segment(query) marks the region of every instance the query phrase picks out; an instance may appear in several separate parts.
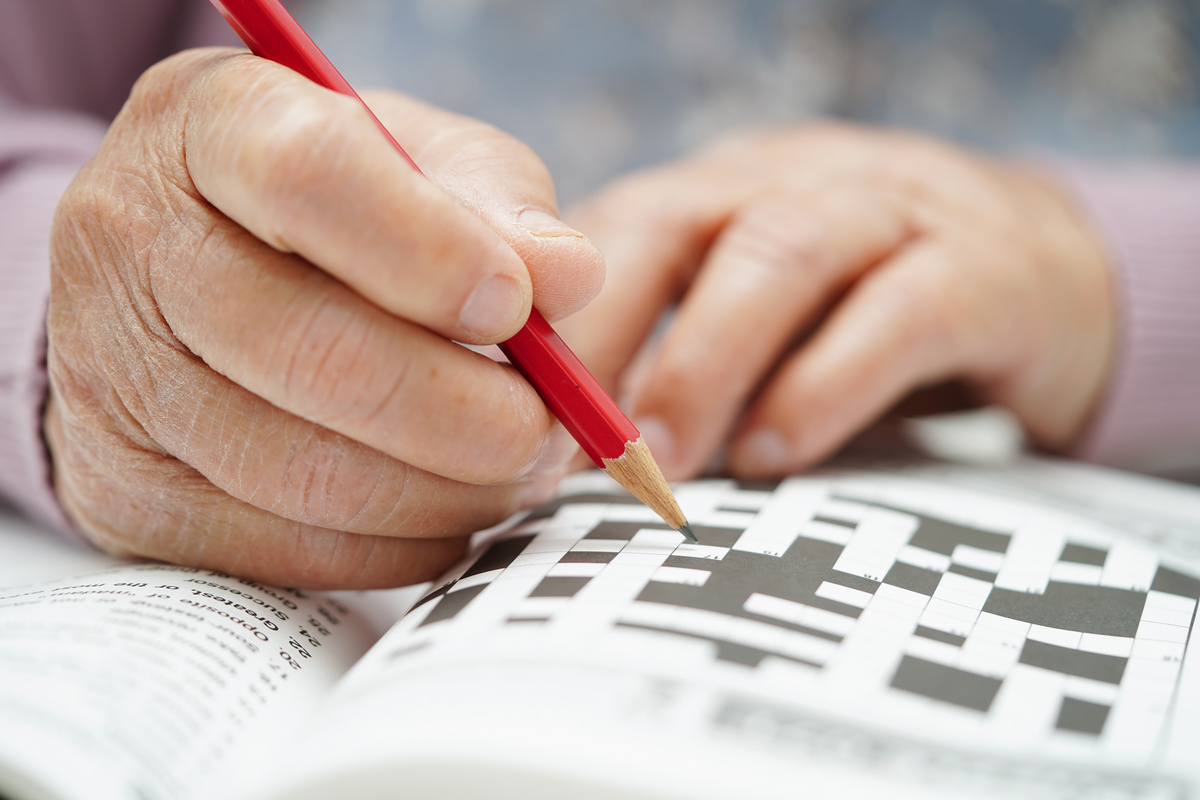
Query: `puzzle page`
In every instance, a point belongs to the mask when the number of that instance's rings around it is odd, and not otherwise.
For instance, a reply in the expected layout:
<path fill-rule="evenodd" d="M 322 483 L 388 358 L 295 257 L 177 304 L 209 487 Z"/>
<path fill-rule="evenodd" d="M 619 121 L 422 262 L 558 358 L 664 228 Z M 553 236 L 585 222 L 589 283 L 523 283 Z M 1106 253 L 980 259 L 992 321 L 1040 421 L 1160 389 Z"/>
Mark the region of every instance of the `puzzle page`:
<path fill-rule="evenodd" d="M 701 543 L 688 544 L 632 498 L 611 493 L 601 477 L 576 482 L 575 493 L 539 510 L 433 589 L 353 672 L 342 694 L 348 706 L 389 696 L 396 712 L 419 721 L 435 715 L 405 748 L 432 753 L 437 741 L 485 746 L 500 770 L 514 764 L 535 773 L 537 750 L 555 770 L 622 791 L 653 788 L 649 796 L 794 796 L 798 785 L 853 796 L 877 789 L 893 796 L 913 796 L 1186 797 L 1198 791 L 1196 653 L 1188 654 L 1200 590 L 1200 569 L 1186 551 L 1152 534 L 1155 519 L 1126 520 L 969 489 L 919 471 L 881 470 L 796 477 L 773 486 L 711 480 L 680 486 L 677 495 Z M 1193 532 L 1174 530 L 1176 540 L 1200 543 L 1200 523 Z"/>

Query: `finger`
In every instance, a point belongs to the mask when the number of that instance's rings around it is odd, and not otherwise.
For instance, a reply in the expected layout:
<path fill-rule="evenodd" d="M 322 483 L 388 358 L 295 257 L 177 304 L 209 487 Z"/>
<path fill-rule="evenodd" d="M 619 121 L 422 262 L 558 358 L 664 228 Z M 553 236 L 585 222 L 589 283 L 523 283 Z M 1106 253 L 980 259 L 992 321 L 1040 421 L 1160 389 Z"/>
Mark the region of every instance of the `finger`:
<path fill-rule="evenodd" d="M 357 100 L 319 87 L 286 68 L 255 57 L 218 53 L 197 64 L 184 132 L 183 153 L 190 178 L 203 197 L 263 241 L 284 252 L 296 252 L 383 309 L 454 339 L 476 343 L 504 340 L 520 329 L 531 307 L 532 289 L 528 273 L 517 254 L 478 218 L 445 191 L 413 170 L 394 150 Z"/>
<path fill-rule="evenodd" d="M 686 162 L 618 182 L 567 216 L 605 253 L 607 273 L 603 291 L 586 307 L 555 327 L 597 379 L 609 389 L 615 388 L 617 379 L 649 336 L 661 314 L 670 306 L 690 279 L 726 218 L 752 187 L 741 173 L 726 170 L 719 164 Z"/>
<path fill-rule="evenodd" d="M 553 419 L 534 391 L 515 371 L 373 306 L 335 280 L 295 257 L 274 251 L 229 222 L 218 220 L 211 231 L 196 242 L 194 262 L 163 267 L 154 284 L 158 307 L 176 337 L 210 367 L 273 406 L 421 470 L 472 483 L 507 483 L 529 470 L 544 450 Z M 175 381 L 176 363 L 151 369 L 134 384 L 156 386 Z M 194 374 L 195 386 L 179 385 L 187 401 L 203 399 L 212 386 L 202 373 Z M 147 409 L 141 419 L 169 421 L 183 409 L 167 405 Z M 249 393 L 229 400 L 234 411 L 251 404 Z M 291 433 L 316 442 L 321 436 L 310 428 Z"/>
<path fill-rule="evenodd" d="M 631 406 L 637 424 L 668 477 L 682 479 L 694 475 L 709 462 L 755 388 L 801 332 L 859 276 L 902 244 L 911 233 L 899 198 L 882 189 L 848 185 L 814 194 L 777 193 L 756 198 L 730 218 L 681 304 Z"/>
<path fill-rule="evenodd" d="M 467 538 L 409 539 L 347 533 L 288 520 L 227 495 L 180 461 L 155 451 L 132 448 L 109 428 L 92 425 L 82 428 L 59 413 L 62 406 L 52 399 L 47 412 L 46 434 L 58 464 L 56 492 L 68 516 L 94 543 L 115 555 L 155 559 L 225 572 L 272 584 L 308 588 L 375 588 L 410 584 L 434 578 L 462 554 Z M 64 425 L 71 428 L 70 436 L 65 435 Z"/>
<path fill-rule="evenodd" d="M 959 280 L 958 267 L 942 246 L 929 242 L 917 242 L 899 253 L 890 263 L 864 276 L 811 340 L 781 366 L 750 408 L 741 431 L 730 447 L 729 466 L 740 475 L 776 475 L 802 468 L 829 455 L 911 390 L 934 384 L 965 371 L 986 371 L 1006 357 L 1007 343 L 980 309 L 988 304 L 971 296 L 971 282 Z"/>
<path fill-rule="evenodd" d="M 535 304 L 547 319 L 554 320 L 579 310 L 599 292 L 604 280 L 604 260 L 599 251 L 584 235 L 559 219 L 553 182 L 543 163 L 527 146 L 485 123 L 438 109 L 395 92 L 370 92 L 362 96 L 425 173 L 466 208 L 477 214 L 519 255 L 529 271 L 533 286 Z"/>
<path fill-rule="evenodd" d="M 347 532 L 396 536 L 461 536 L 493 524 L 519 508 L 545 499 L 558 476 L 554 469 L 532 472 L 516 482 L 494 486 L 470 486 L 413 467 L 325 428 L 285 412 L 216 373 L 168 336 L 148 336 L 138 342 L 137 357 L 130 357 L 128 347 L 102 348 L 94 353 L 95 366 L 69 357 L 92 332 L 96 305 L 76 302 L 75 325 L 64 324 L 60 310 L 51 314 L 54 336 L 49 359 L 51 382 L 73 427 L 69 441 L 88 452 L 101 450 L 88 441 L 114 429 L 140 450 L 189 463 L 216 487 L 238 499 L 295 522 Z M 115 326 L 109 334 L 119 342 L 132 334 L 123 326 Z"/>
<path fill-rule="evenodd" d="M 686 160 L 619 180 L 567 214 L 567 219 L 589 236 L 605 255 L 608 272 L 603 290 L 592 303 L 556 327 L 601 383 L 612 390 L 663 314 L 691 281 L 716 237 L 736 210 L 770 187 L 814 192 L 823 187 L 862 180 L 876 174 L 880 158 L 868 145 L 868 136 L 842 126 L 817 124 L 767 135 L 756 133 L 732 137 Z"/>

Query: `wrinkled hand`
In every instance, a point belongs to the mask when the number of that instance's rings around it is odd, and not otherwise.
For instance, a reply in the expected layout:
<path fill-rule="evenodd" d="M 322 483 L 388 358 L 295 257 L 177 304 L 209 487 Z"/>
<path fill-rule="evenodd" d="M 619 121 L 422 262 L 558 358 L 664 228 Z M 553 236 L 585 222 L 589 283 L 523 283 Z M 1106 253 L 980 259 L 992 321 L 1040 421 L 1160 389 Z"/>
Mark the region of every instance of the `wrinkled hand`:
<path fill-rule="evenodd" d="M 564 337 L 604 383 L 616 386 L 667 475 L 679 479 L 697 474 L 728 442 L 727 467 L 737 475 L 778 475 L 819 462 L 912 391 L 953 380 L 965 382 L 981 400 L 1011 408 L 1038 445 L 1065 449 L 1077 438 L 1098 398 L 1113 350 L 1115 314 L 1106 256 L 1072 205 L 1049 181 L 1024 168 L 989 160 L 916 136 L 834 124 L 750 134 L 729 140 L 684 161 L 620 180 L 568 217 L 600 247 L 608 260 L 608 281 L 598 300 L 560 326 Z M 678 310 L 655 347 L 642 348 L 662 313 L 678 299 Z"/>
<path fill-rule="evenodd" d="M 82 170 L 59 206 L 52 237 L 53 286 L 48 320 L 51 393 L 44 421 L 60 502 L 79 529 L 109 551 L 205 567 L 290 585 L 365 587 L 428 580 L 461 553 L 468 534 L 547 494 L 571 450 L 538 397 L 515 371 L 450 341 L 487 345 L 518 331 L 534 302 L 552 320 L 586 303 L 602 283 L 603 263 L 592 244 L 556 220 L 552 185 L 542 165 L 526 148 L 493 129 L 392 94 L 369 95 L 367 101 L 430 178 L 420 177 L 393 151 L 360 105 L 268 62 L 231 50 L 201 50 L 170 58 L 143 76 L 94 159 Z"/>

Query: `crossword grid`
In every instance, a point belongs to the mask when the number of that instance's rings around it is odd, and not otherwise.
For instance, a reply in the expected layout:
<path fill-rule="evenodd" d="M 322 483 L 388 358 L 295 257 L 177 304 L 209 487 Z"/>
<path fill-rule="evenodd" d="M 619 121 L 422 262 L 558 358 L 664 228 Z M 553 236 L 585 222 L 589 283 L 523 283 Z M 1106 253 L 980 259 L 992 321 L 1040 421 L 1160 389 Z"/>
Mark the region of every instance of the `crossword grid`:
<path fill-rule="evenodd" d="M 1040 728 L 1083 737 L 1101 737 L 1113 748 L 1149 751 L 1167 716 L 1200 595 L 1200 579 L 1161 565 L 1152 550 L 1122 540 L 1101 546 L 1044 526 L 1002 530 L 962 522 L 962 510 L 940 515 L 906 509 L 824 479 L 792 479 L 769 491 L 725 482 L 723 491 L 705 490 L 715 503 L 698 514 L 688 510 L 701 545 L 684 544 L 677 533 L 651 521 L 642 505 L 608 495 L 566 498 L 523 524 L 514 535 L 493 545 L 462 575 L 426 596 L 406 622 L 416 633 L 459 622 L 487 606 L 511 609 L 499 625 L 555 625 L 663 633 L 710 643 L 715 661 L 754 669 L 782 663 L 821 672 L 835 684 L 848 687 L 883 686 L 934 703 L 988 715 L 995 725 L 1018 731 Z M 496 603 L 474 604 L 483 595 Z"/>

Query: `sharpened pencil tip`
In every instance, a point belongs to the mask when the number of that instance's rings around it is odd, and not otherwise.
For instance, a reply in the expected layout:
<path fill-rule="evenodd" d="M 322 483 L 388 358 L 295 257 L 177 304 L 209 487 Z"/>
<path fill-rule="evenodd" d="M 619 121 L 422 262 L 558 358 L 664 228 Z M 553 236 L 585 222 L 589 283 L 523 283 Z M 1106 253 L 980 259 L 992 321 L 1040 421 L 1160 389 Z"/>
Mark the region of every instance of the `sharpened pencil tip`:
<path fill-rule="evenodd" d="M 688 524 L 684 524 L 678 528 L 678 532 L 682 534 L 687 541 L 694 544 L 698 544 L 698 540 L 694 533 Z"/>

